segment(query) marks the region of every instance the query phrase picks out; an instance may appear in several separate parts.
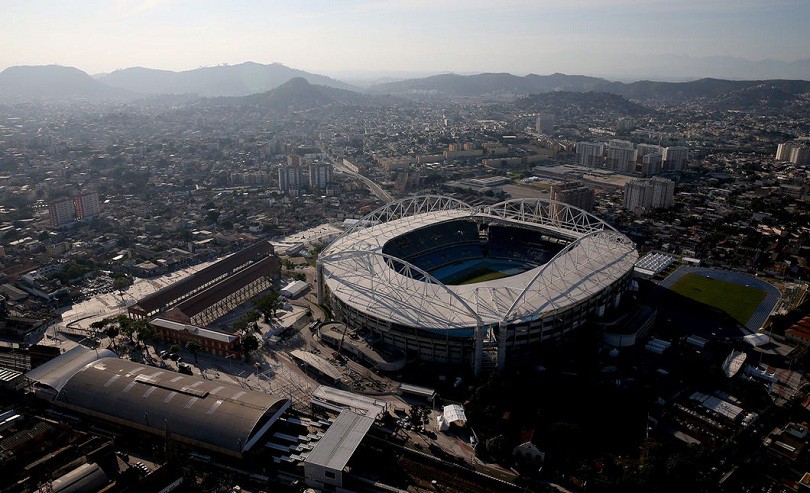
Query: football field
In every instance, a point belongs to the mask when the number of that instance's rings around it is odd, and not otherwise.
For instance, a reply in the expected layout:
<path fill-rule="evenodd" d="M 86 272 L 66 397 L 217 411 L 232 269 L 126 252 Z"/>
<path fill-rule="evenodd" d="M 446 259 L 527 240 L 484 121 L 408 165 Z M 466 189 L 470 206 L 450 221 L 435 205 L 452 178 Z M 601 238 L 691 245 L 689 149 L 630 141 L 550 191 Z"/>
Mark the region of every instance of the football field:
<path fill-rule="evenodd" d="M 713 279 L 697 274 L 691 273 L 684 276 L 670 288 L 677 293 L 713 307 L 723 310 L 742 325 L 746 323 L 766 296 L 766 292 L 757 288 L 720 280 Z"/>

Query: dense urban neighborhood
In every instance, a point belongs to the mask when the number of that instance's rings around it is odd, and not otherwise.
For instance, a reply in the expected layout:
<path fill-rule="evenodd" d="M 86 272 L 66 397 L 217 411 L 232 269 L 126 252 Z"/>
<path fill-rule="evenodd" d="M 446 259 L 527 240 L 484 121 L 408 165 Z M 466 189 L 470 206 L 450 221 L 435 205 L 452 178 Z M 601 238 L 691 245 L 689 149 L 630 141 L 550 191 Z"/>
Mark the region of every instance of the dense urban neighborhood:
<path fill-rule="evenodd" d="M 20 95 L 0 72 L 0 388 L 0 491 L 515 491 L 735 491 L 755 492 L 810 491 L 810 386 L 808 276 L 810 272 L 810 83 L 798 81 L 615 82 L 560 74 L 509 79 L 505 74 L 424 78 L 357 87 L 275 64 L 267 68 L 290 75 L 264 92 L 218 93 L 201 78 L 196 91 L 135 94 L 123 71 L 87 81 L 68 67 L 17 67 L 16 80 L 79 80 L 59 94 Z"/>

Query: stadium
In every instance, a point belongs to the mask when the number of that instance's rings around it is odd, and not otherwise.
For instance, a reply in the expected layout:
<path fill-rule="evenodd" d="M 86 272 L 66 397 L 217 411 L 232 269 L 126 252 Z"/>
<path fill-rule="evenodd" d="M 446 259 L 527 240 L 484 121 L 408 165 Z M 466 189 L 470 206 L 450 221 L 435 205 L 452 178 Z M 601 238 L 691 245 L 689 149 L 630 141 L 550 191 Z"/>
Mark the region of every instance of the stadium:
<path fill-rule="evenodd" d="M 507 361 L 530 357 L 537 345 L 559 339 L 593 316 L 599 317 L 619 305 L 623 293 L 630 287 L 632 272 L 638 255 L 632 242 L 602 220 L 574 206 L 541 199 L 515 199 L 488 206 L 474 207 L 453 198 L 432 195 L 413 197 L 393 202 L 371 213 L 340 235 L 321 254 L 318 261 L 318 296 L 321 304 L 331 307 L 336 317 L 351 327 L 426 361 L 471 364 L 476 374 L 491 368 L 503 369 Z"/>

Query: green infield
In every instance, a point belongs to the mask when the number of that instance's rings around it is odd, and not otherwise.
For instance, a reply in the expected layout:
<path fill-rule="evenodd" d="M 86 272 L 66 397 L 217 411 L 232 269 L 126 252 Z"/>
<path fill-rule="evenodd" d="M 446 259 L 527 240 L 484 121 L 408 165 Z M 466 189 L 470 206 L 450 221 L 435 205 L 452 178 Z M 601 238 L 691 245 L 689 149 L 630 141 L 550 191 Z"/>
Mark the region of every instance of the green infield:
<path fill-rule="evenodd" d="M 510 274 L 499 271 L 483 268 L 460 278 L 455 280 L 452 284 L 459 285 L 471 284 L 481 282 L 508 277 Z"/>
<path fill-rule="evenodd" d="M 743 326 L 755 311 L 766 295 L 765 291 L 748 286 L 712 279 L 696 274 L 687 274 L 673 285 L 671 289 L 677 293 L 710 306 L 723 310 Z"/>

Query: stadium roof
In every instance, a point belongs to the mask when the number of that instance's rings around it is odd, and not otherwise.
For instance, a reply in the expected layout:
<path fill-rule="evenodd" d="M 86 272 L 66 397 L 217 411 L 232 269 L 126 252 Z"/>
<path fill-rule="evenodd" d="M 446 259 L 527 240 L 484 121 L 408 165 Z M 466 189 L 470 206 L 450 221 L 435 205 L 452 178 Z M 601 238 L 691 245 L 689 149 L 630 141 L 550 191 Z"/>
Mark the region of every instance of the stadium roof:
<path fill-rule="evenodd" d="M 639 256 L 632 242 L 602 221 L 586 212 L 568 205 L 539 199 L 506 201 L 489 207 L 475 208 L 446 197 L 422 196 L 391 203 L 363 219 L 374 226 L 352 228 L 335 240 L 321 255 L 324 277 L 331 294 L 353 308 L 381 319 L 412 327 L 468 330 L 474 326 L 529 320 L 586 299 L 612 284 L 632 269 Z M 510 277 L 464 285 L 447 286 L 414 265 L 382 252 L 383 245 L 391 239 L 425 226 L 465 218 L 481 218 L 534 228 L 572 241 L 546 264 Z"/>
<path fill-rule="evenodd" d="M 40 375 L 29 371 L 28 378 L 42 376 L 62 387 L 53 401 L 59 406 L 152 433 L 161 434 L 169 433 L 174 439 L 223 453 L 238 456 L 253 446 L 269 427 L 289 406 L 288 400 L 220 381 L 209 381 L 197 376 L 190 376 L 113 357 L 103 357 L 89 361 L 82 366 L 76 365 L 80 358 L 70 358 L 64 372 L 54 380 L 55 370 Z M 58 363 L 61 357 L 52 361 Z"/>

